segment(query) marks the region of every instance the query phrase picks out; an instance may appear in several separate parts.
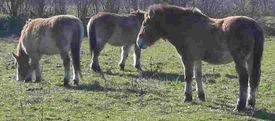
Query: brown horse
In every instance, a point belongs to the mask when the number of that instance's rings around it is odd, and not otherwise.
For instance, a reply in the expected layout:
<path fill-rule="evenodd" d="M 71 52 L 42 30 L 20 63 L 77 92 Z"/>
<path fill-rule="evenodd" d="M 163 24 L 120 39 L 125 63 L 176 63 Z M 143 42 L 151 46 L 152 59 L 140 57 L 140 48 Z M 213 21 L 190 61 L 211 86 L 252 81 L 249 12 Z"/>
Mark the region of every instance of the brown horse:
<path fill-rule="evenodd" d="M 79 86 L 79 76 L 81 75 L 80 66 L 80 50 L 81 44 L 84 34 L 83 35 L 84 30 L 82 22 L 76 17 L 69 15 L 61 15 L 43 19 L 39 18 L 33 20 L 29 20 L 25 25 L 21 33 L 21 36 L 18 43 L 17 50 L 16 54 L 12 53 L 14 57 L 17 62 L 17 81 L 23 81 L 28 82 L 32 81 L 33 70 L 36 76 L 36 83 L 42 80 L 40 69 L 39 62 L 42 56 L 46 54 L 47 55 L 60 54 L 63 61 L 65 73 L 64 80 L 64 86 L 69 86 L 70 74 L 70 60 L 69 51 L 71 51 L 72 58 L 74 70 L 74 83 Z"/>
<path fill-rule="evenodd" d="M 201 80 L 202 76 L 201 67 L 201 61 L 205 61 L 214 64 L 225 64 L 234 61 L 235 63 L 236 70 L 239 76 L 239 81 L 240 89 L 236 110 L 240 111 L 246 108 L 248 92 L 248 83 L 250 92 L 248 100 L 248 104 L 253 107 L 255 106 L 256 99 L 255 99 L 257 87 L 258 87 L 261 73 L 261 63 L 264 40 L 263 32 L 259 25 L 251 18 L 243 16 L 234 16 L 218 19 L 211 18 L 202 13 L 198 8 L 185 8 L 168 5 L 152 5 L 149 9 L 138 36 L 137 43 L 138 47 L 145 48 L 151 45 L 158 40 L 162 38 L 170 42 L 177 50 L 180 56 L 185 69 L 185 101 L 192 101 L 192 84 L 193 70 L 197 84 L 198 98 L 203 101 L 205 100 L 205 95 L 202 81 Z"/>
<path fill-rule="evenodd" d="M 93 16 L 90 20 L 87 27 L 88 35 L 90 43 L 90 48 L 92 59 L 91 68 L 96 72 L 101 72 L 101 69 L 98 60 L 98 58 L 106 43 L 108 43 L 114 46 L 122 46 L 121 49 L 121 58 L 119 64 L 121 70 L 124 70 L 125 62 L 129 52 L 132 46 L 135 45 L 134 63 L 135 69 L 136 67 L 139 71 L 141 69 L 140 60 L 140 56 L 141 52 L 140 48 L 136 46 L 135 42 L 144 17 L 144 12 L 140 11 L 137 11 L 130 14 L 122 15 L 120 15 L 112 13 L 99 13 Z"/>

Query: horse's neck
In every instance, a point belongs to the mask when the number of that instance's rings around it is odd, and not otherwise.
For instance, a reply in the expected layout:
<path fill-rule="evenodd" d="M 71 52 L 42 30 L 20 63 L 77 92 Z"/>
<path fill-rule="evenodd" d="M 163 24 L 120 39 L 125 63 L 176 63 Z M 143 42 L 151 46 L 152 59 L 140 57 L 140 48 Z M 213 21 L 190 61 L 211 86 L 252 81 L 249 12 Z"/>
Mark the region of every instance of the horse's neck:
<path fill-rule="evenodd" d="M 23 49 L 23 47 L 22 42 L 20 41 L 17 47 L 17 55 L 21 57 L 28 58 L 27 52 L 26 54 L 24 47 Z"/>

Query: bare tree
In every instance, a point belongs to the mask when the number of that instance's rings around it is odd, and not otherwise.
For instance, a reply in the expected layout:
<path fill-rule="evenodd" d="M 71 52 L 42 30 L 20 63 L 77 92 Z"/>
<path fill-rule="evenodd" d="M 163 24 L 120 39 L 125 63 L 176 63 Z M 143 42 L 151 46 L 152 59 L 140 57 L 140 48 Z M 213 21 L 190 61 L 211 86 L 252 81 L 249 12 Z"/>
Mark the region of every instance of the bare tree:
<path fill-rule="evenodd" d="M 118 13 L 119 12 L 120 0 L 107 0 L 106 2 L 105 0 L 104 11 L 109 12 Z"/>
<path fill-rule="evenodd" d="M 66 1 L 64 0 L 55 0 L 54 9 L 54 13 L 55 15 L 64 14 L 66 13 Z"/>
<path fill-rule="evenodd" d="M 21 6 L 24 2 L 26 0 L 4 0 L 5 3 L 4 3 L 8 9 L 8 13 L 12 16 L 18 16 L 19 10 Z"/>

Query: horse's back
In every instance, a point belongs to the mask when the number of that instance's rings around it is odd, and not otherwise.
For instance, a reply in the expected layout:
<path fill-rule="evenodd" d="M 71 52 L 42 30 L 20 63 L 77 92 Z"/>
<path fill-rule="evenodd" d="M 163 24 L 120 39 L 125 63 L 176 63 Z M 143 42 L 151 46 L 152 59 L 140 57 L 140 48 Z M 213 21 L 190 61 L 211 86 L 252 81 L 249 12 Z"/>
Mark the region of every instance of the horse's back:
<path fill-rule="evenodd" d="M 31 46 L 29 50 L 36 51 L 37 51 L 42 54 L 56 54 L 60 52 L 58 51 L 69 51 L 71 43 L 74 41 L 81 41 L 81 39 L 77 39 L 77 40 L 73 39 L 74 35 L 74 34 L 78 34 L 79 38 L 81 38 L 82 34 L 83 28 L 82 22 L 77 18 L 73 16 L 67 15 L 58 15 L 60 16 L 56 16 L 44 19 L 35 19 L 33 20 L 29 23 L 27 33 L 31 33 L 33 34 L 28 34 L 27 38 L 28 43 L 32 43 L 28 45 L 25 46 Z"/>
<path fill-rule="evenodd" d="M 132 15 L 121 15 L 110 13 L 98 13 L 97 15 L 93 16 L 90 20 L 88 29 L 90 29 L 91 25 L 94 24 L 96 32 L 97 40 L 104 42 L 102 43 L 107 43 L 107 42 L 112 45 L 119 46 L 126 45 L 124 44 L 134 43 L 135 39 L 136 35 L 137 36 L 140 24 L 139 26 L 139 23 L 138 18 Z"/>

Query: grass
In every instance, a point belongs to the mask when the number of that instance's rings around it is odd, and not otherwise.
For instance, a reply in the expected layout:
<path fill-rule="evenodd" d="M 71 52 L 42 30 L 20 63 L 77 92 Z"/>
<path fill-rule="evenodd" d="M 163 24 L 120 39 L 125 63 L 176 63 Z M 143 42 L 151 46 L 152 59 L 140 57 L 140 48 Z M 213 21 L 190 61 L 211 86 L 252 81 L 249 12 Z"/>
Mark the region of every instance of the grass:
<path fill-rule="evenodd" d="M 128 58 L 125 71 L 120 71 L 118 65 L 120 49 L 117 47 L 106 46 L 100 57 L 100 63 L 104 72 L 108 72 L 105 77 L 109 80 L 107 90 L 104 90 L 105 82 L 100 76 L 89 69 L 90 59 L 90 54 L 88 47 L 88 41 L 85 39 L 82 50 L 82 65 L 83 77 L 78 88 L 67 89 L 62 86 L 63 70 L 61 60 L 59 56 L 44 56 L 41 62 L 42 64 L 43 76 L 46 81 L 39 83 L 19 83 L 15 81 L 15 68 L 13 59 L 10 53 L 15 51 L 16 44 L 15 40 L 6 40 L 0 42 L 0 114 L 0 120 L 102 120 L 125 120 L 129 121 L 140 120 L 159 120 L 163 121 L 178 120 L 275 120 L 275 84 L 274 80 L 275 76 L 275 60 L 275 37 L 267 37 L 265 44 L 265 48 L 262 69 L 262 78 L 257 97 L 256 109 L 254 112 L 234 113 L 233 111 L 238 95 L 238 82 L 233 63 L 225 65 L 214 66 L 203 62 L 203 67 L 206 95 L 206 102 L 201 102 L 197 101 L 195 88 L 192 96 L 196 99 L 191 103 L 183 103 L 183 89 L 184 85 L 182 81 L 183 68 L 178 57 L 176 50 L 168 43 L 161 41 L 157 43 L 152 47 L 142 51 L 142 64 L 143 70 L 150 74 L 147 78 L 138 78 L 140 74 L 135 69 L 132 65 L 133 60 L 132 51 Z M 195 87 L 195 80 L 193 86 Z"/>

